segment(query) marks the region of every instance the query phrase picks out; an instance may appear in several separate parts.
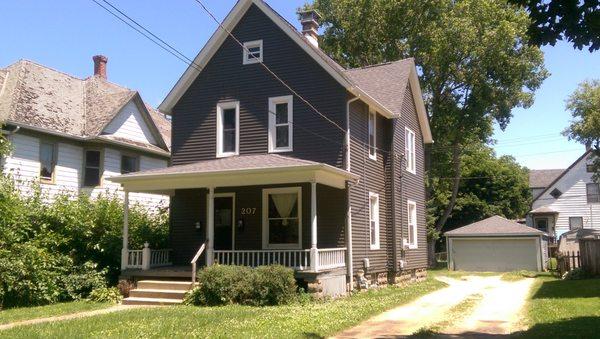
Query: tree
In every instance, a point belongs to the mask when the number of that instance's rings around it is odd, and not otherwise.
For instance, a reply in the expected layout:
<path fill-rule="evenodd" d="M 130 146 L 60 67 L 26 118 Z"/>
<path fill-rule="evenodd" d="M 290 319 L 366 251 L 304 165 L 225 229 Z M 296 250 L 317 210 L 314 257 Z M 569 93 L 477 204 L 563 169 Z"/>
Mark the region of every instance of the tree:
<path fill-rule="evenodd" d="M 446 229 L 454 229 L 494 215 L 498 215 L 511 219 L 520 218 L 528 211 L 531 203 L 531 196 L 528 180 L 528 170 L 517 163 L 512 157 L 504 156 L 498 158 L 489 146 L 479 146 L 468 150 L 462 154 L 463 172 L 464 179 L 461 183 L 455 207 L 450 215 L 446 224 Z M 429 210 L 429 215 L 439 215 L 444 208 L 449 198 L 448 178 L 438 177 L 431 180 L 434 194 L 430 199 Z"/>
<path fill-rule="evenodd" d="M 550 45 L 554 46 L 557 41 L 565 39 L 581 50 L 584 46 L 588 46 L 590 52 L 600 49 L 600 0 L 587 0 L 583 1 L 577 0 L 508 0 L 511 2 L 522 6 L 528 10 L 532 22 L 529 28 L 529 34 L 531 38 L 531 42 L 538 45 Z"/>
<path fill-rule="evenodd" d="M 533 93 L 548 75 L 543 65 L 543 55 L 539 47 L 530 44 L 527 30 L 531 22 L 525 10 L 501 0 L 315 0 L 314 6 L 322 15 L 325 28 L 321 46 L 343 65 L 351 67 L 362 66 L 414 56 L 419 71 L 435 143 L 431 157 L 431 174 L 435 177 L 443 173 L 452 178 L 449 185 L 442 186 L 450 192 L 446 205 L 431 221 L 431 240 L 439 234 L 453 211 L 460 188 L 462 169 L 462 152 L 471 145 L 479 145 L 489 141 L 493 132 L 493 121 L 504 129 L 510 120 L 513 107 L 529 107 L 533 102 Z M 430 242 L 430 259 L 435 245 L 434 240 Z"/>

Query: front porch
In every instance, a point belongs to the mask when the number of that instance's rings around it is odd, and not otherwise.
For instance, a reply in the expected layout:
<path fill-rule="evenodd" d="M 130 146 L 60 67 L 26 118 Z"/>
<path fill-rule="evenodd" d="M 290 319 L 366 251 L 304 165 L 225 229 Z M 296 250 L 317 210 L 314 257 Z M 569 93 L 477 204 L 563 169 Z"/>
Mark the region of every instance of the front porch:
<path fill-rule="evenodd" d="M 267 167 L 239 170 L 202 171 L 195 168 L 181 178 L 181 166 L 161 171 L 166 173 L 138 173 L 119 177 L 115 180 L 123 185 L 125 190 L 125 212 L 123 234 L 122 275 L 136 277 L 172 277 L 194 279 L 197 267 L 217 264 L 230 265 L 258 266 L 277 264 L 292 268 L 300 275 L 311 276 L 341 271 L 343 275 L 352 276 L 349 246 L 348 204 L 347 185 L 356 178 L 348 172 L 326 165 L 277 156 L 277 160 L 283 159 L 292 163 L 285 166 L 269 166 L 268 162 L 260 165 Z M 128 245 L 129 192 L 154 192 L 169 193 L 171 197 L 170 249 L 152 249 L 146 246 L 142 249 L 130 249 Z M 221 159 L 209 162 L 234 162 L 246 156 L 229 159 Z M 174 168 L 177 175 L 172 174 Z"/>

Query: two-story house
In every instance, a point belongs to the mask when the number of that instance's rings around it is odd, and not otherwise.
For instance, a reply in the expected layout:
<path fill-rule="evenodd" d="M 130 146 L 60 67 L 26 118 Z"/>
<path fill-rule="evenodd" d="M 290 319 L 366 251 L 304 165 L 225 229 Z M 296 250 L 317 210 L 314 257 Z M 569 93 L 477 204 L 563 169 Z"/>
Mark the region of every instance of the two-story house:
<path fill-rule="evenodd" d="M 533 196 L 532 210 L 527 214 L 527 225 L 547 232 L 550 236 L 559 237 L 566 232 L 582 228 L 591 229 L 600 229 L 600 191 L 598 183 L 593 180 L 594 170 L 592 165 L 594 156 L 592 150 L 588 150 L 570 166 L 558 174 L 554 170 L 550 171 L 534 172 L 534 176 L 539 177 L 543 175 L 552 177 L 552 180 L 537 178 L 533 181 L 539 183 L 535 186 L 545 186 Z"/>
<path fill-rule="evenodd" d="M 117 85 L 107 80 L 107 58 L 103 56 L 94 56 L 94 75 L 83 80 L 28 60 L 21 60 L 5 68 L 0 69 L 0 119 L 2 132 L 11 143 L 12 153 L 0 160 L 0 171 L 12 177 L 23 194 L 29 194 L 34 187 L 39 186 L 45 198 L 50 202 L 59 194 L 77 195 L 122 194 L 120 185 L 107 181 L 109 177 L 133 172 L 168 167 L 171 123 L 165 116 L 144 103 L 138 92 Z M 131 197 L 133 202 L 142 204 L 151 209 L 168 205 L 168 196 L 148 194 L 135 194 Z"/>
<path fill-rule="evenodd" d="M 123 185 L 126 191 L 168 194 L 172 196 L 170 236 L 172 252 L 168 262 L 189 267 L 192 258 L 200 256 L 199 264 L 234 264 L 256 266 L 276 263 L 295 268 L 299 279 L 318 285 L 324 294 L 339 294 L 354 286 L 357 278 L 389 282 L 421 276 L 427 265 L 427 242 L 425 212 L 424 145 L 432 140 L 414 61 L 409 59 L 356 69 L 344 69 L 318 48 L 318 13 L 302 13 L 302 34 L 261 0 L 240 0 L 211 38 L 162 103 L 160 109 L 173 115 L 172 167 L 120 176 L 112 179 Z M 124 275 L 144 274 L 132 270 L 147 262 L 147 268 L 161 263 L 152 259 L 140 259 L 139 249 L 127 250 L 127 228 L 125 224 L 123 261 Z"/>

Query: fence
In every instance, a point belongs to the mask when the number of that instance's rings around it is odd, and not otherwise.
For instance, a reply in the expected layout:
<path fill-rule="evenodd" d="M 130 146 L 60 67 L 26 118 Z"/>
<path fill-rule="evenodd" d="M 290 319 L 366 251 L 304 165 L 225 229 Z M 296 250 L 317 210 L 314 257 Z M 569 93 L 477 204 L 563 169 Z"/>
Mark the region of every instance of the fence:
<path fill-rule="evenodd" d="M 580 247 L 580 259 L 581 267 L 588 273 L 595 276 L 600 274 L 600 239 L 580 239 L 579 243 Z"/>
<path fill-rule="evenodd" d="M 573 269 L 581 267 L 581 257 L 579 251 L 569 251 L 565 252 L 559 252 L 557 258 L 557 271 L 560 276 L 564 275 L 564 273 L 568 272 Z"/>

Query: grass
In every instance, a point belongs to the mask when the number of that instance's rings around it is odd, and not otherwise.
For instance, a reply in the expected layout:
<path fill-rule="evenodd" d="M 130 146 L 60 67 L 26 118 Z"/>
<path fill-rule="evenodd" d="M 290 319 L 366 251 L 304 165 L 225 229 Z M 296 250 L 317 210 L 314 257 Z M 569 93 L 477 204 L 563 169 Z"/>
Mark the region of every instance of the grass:
<path fill-rule="evenodd" d="M 105 308 L 112 305 L 104 303 L 99 303 L 84 301 L 73 301 L 75 302 L 59 303 L 45 306 L 27 307 L 8 309 L 0 311 L 0 324 L 5 324 L 13 322 L 28 320 L 47 317 L 64 315 Z"/>
<path fill-rule="evenodd" d="M 331 335 L 358 324 L 374 315 L 410 301 L 446 285 L 432 278 L 423 282 L 403 287 L 391 287 L 355 294 L 349 297 L 336 300 L 272 307 L 254 307 L 234 305 L 215 307 L 178 306 L 162 308 L 136 309 L 75 320 L 26 326 L 0 332 L 0 337 L 20 338 L 43 337 L 57 338 L 104 337 L 185 337 L 240 338 L 323 337 Z"/>
<path fill-rule="evenodd" d="M 538 337 L 561 338 L 570 337 L 597 337 L 600 326 L 600 279 L 570 280 L 562 280 L 548 276 L 537 278 L 527 306 L 527 319 L 525 323 L 530 329 L 521 333 L 520 336 L 533 338 Z"/>

